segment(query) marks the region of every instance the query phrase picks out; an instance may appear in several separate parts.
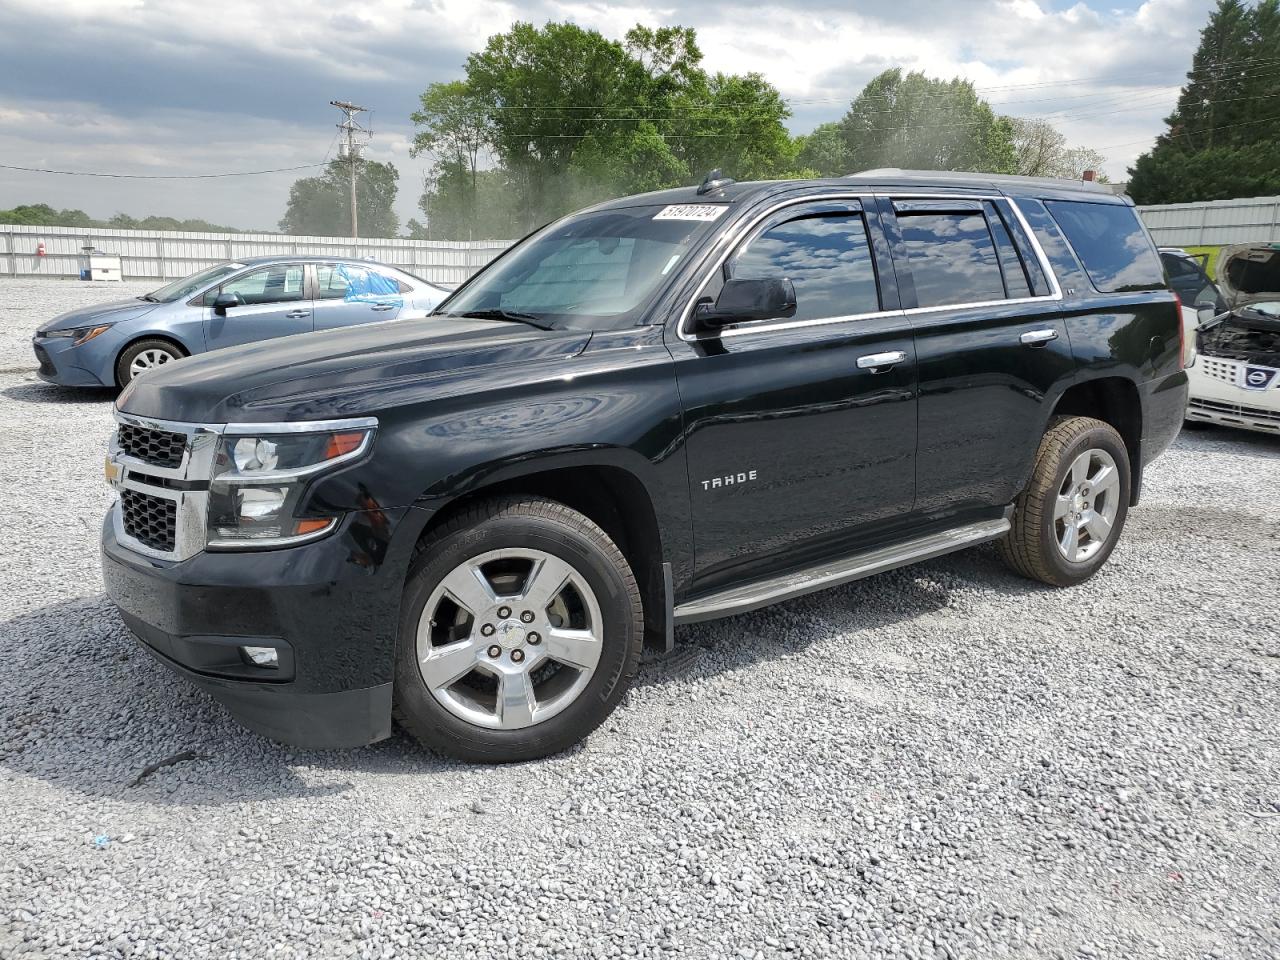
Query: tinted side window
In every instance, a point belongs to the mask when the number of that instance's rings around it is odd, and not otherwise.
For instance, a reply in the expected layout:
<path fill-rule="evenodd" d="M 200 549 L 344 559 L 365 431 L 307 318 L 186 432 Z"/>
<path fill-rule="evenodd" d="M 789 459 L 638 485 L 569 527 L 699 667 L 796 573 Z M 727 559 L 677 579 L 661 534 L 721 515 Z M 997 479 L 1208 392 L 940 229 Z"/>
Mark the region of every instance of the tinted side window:
<path fill-rule="evenodd" d="M 1044 202 L 1072 246 L 1097 290 L 1108 293 L 1161 288 L 1165 285 L 1163 268 L 1158 255 L 1142 227 L 1135 210 L 1128 205 L 1049 200 Z"/>
<path fill-rule="evenodd" d="M 221 288 L 221 293 L 235 293 L 246 304 L 261 304 L 302 300 L 304 294 L 303 285 L 304 267 L 300 264 L 281 264 L 254 271 L 224 283 Z"/>
<path fill-rule="evenodd" d="M 999 259 L 984 215 L 979 211 L 949 213 L 899 213 L 898 217 L 907 249 L 919 307 L 996 301 L 1006 298 Z"/>
<path fill-rule="evenodd" d="M 1169 276 L 1175 278 L 1192 277 L 1199 273 L 1198 267 L 1179 256 L 1162 254 L 1161 258 Z"/>
<path fill-rule="evenodd" d="M 789 278 L 795 287 L 797 303 L 796 320 L 821 319 L 877 312 L 880 304 L 871 250 L 863 217 L 858 214 L 806 216 L 771 227 L 754 239 L 729 264 L 730 276 L 735 279 Z"/>

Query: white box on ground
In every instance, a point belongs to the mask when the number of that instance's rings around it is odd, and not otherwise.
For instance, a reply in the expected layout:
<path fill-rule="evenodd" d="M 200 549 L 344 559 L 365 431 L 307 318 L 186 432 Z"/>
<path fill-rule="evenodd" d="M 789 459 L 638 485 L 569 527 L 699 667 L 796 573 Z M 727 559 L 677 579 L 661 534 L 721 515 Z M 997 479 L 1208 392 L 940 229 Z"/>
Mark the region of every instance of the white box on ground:
<path fill-rule="evenodd" d="M 81 280 L 100 281 L 119 281 L 123 279 L 121 269 L 121 256 L 114 254 L 108 254 L 91 247 L 84 247 L 79 258 L 79 272 Z"/>

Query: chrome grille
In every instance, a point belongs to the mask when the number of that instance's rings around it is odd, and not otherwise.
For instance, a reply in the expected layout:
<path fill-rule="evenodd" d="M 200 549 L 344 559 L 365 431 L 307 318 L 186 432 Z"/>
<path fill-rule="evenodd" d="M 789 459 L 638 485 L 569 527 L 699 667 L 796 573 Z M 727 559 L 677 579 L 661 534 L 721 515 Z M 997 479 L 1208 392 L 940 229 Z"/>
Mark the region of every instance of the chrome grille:
<path fill-rule="evenodd" d="M 180 466 L 187 441 L 186 434 L 142 427 L 122 422 L 118 429 L 118 440 L 120 448 L 125 454 L 147 463 L 167 468 L 176 468 Z"/>
<path fill-rule="evenodd" d="M 174 551 L 176 543 L 177 515 L 177 502 L 171 499 L 149 495 L 135 490 L 127 489 L 121 492 L 121 504 L 124 529 L 127 534 L 152 549 L 168 552 Z"/>
<path fill-rule="evenodd" d="M 1239 380 L 1237 373 L 1238 364 L 1229 360 L 1224 360 L 1201 354 L 1199 358 L 1203 372 L 1207 376 L 1220 381 L 1232 384 L 1238 384 Z"/>

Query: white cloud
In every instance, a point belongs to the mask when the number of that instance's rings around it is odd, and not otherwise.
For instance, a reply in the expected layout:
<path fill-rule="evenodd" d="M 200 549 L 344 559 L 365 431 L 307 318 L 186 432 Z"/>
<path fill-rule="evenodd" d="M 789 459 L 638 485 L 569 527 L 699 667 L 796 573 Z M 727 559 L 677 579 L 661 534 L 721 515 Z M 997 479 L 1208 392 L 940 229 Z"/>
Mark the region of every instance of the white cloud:
<path fill-rule="evenodd" d="M 619 39 L 635 22 L 696 26 L 709 70 L 760 71 L 793 102 L 795 131 L 838 117 L 863 84 L 886 66 L 899 65 L 938 77 L 967 76 L 1002 112 L 1050 118 L 1076 144 L 1109 148 L 1107 172 L 1115 179 L 1151 141 L 1174 102 L 1212 0 L 1152 0 L 1116 9 L 1124 0 L 1083 0 L 1064 10 L 1046 0 L 959 1 L 905 0 L 873 5 L 827 0 L 741 3 L 726 17 L 724 4 L 693 0 L 630 3 L 554 0 L 368 0 L 358 7 L 328 8 L 307 0 L 120 2 L 109 0 L 0 0 L 0 60 L 8 64 L 0 88 L 0 157 L 20 165 L 120 171 L 194 173 L 317 162 L 334 135 L 328 99 L 349 96 L 377 108 L 372 158 L 394 161 L 401 170 L 401 217 L 414 216 L 424 163 L 407 156 L 413 131 L 406 117 L 428 82 L 460 76 L 465 56 L 515 20 L 571 20 Z M 75 180 L 0 171 L 0 207 L 40 200 L 105 216 L 115 211 L 200 216 L 250 226 L 270 226 L 282 213 L 291 177 L 173 183 Z"/>

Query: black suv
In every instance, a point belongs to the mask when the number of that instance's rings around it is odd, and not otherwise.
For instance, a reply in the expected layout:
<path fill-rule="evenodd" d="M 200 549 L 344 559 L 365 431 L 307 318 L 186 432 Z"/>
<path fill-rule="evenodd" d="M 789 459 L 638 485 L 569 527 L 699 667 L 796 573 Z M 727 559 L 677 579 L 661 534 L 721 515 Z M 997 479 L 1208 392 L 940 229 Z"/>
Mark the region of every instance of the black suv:
<path fill-rule="evenodd" d="M 726 180 L 604 203 L 545 226 L 488 266 L 426 318 L 296 336 L 195 357 L 139 377 L 121 394 L 107 471 L 121 495 L 103 526 L 104 579 L 127 624 L 163 661 L 205 688 L 249 728 L 299 746 L 355 746 L 389 736 L 393 716 L 422 743 L 454 757 L 501 762 L 559 751 L 588 734 L 616 707 L 634 676 L 643 642 L 670 648 L 674 625 L 722 617 L 991 540 L 1018 573 L 1059 587 L 1083 582 L 1106 561 L 1139 494 L 1143 470 L 1176 437 L 1188 399 L 1180 316 L 1156 251 L 1129 201 L 1074 182 L 884 171 L 822 181 L 736 183 Z"/>

